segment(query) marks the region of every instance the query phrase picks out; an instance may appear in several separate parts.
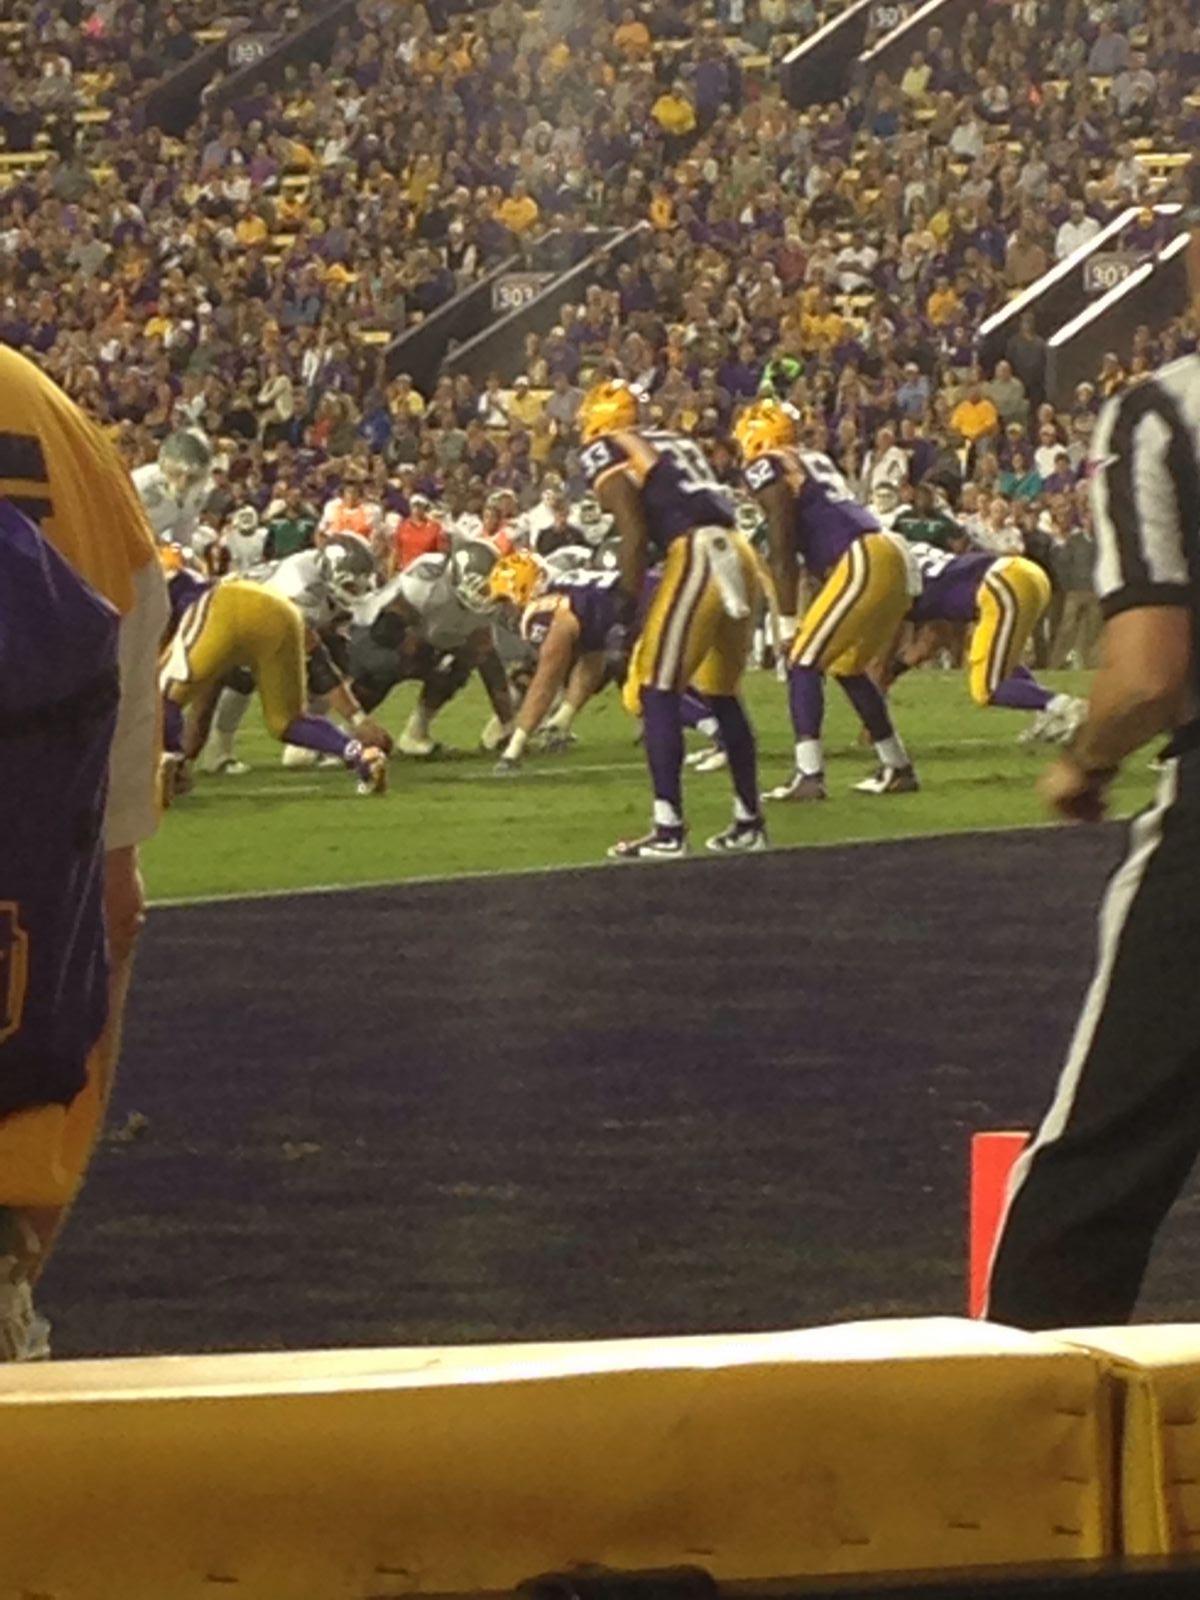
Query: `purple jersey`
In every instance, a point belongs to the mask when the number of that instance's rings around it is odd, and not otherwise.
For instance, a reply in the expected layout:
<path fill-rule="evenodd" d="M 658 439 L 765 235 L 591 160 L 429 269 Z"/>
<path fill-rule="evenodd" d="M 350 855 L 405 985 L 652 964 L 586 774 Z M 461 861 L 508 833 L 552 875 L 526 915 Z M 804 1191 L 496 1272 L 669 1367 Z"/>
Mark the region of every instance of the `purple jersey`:
<path fill-rule="evenodd" d="M 626 606 L 618 573 L 582 571 L 557 577 L 525 610 L 521 624 L 522 637 L 536 650 L 543 645 L 556 615 L 565 609 L 569 610 L 579 624 L 578 648 L 583 654 L 603 650 L 609 631 L 620 622 Z"/>
<path fill-rule="evenodd" d="M 661 430 L 644 430 L 637 433 L 621 432 L 605 435 L 588 445 L 581 454 L 581 466 L 590 488 L 596 488 L 612 471 L 623 470 L 640 489 L 648 527 L 653 559 L 662 555 L 676 538 L 696 528 L 712 526 L 734 527 L 736 510 L 727 491 L 719 484 L 700 446 L 687 436 Z"/>
<path fill-rule="evenodd" d="M 168 636 L 173 637 L 177 630 L 185 612 L 204 594 L 213 587 L 216 580 L 199 574 L 192 570 L 185 568 L 170 574 L 168 581 L 169 613 Z"/>
<path fill-rule="evenodd" d="M 916 560 L 923 580 L 923 590 L 908 614 L 908 620 L 917 624 L 936 621 L 971 622 L 976 616 L 979 592 L 986 577 L 999 558 L 983 552 L 954 555 L 928 544 L 915 542 L 909 548 Z"/>
<path fill-rule="evenodd" d="M 760 456 L 745 469 L 744 478 L 748 488 L 756 495 L 781 482 L 790 488 L 794 497 L 794 533 L 796 554 L 816 577 L 824 579 L 862 535 L 880 531 L 880 524 L 871 512 L 856 502 L 841 473 L 827 456 L 820 453 L 788 450 Z"/>
<path fill-rule="evenodd" d="M 119 698 L 117 611 L 91 589 L 12 503 L 0 498 L 0 841 L 0 1116 L 31 1107 L 70 1103 L 86 1082 L 86 1060 L 103 1027 L 107 1012 L 107 964 L 103 915 L 104 825 L 109 757 Z"/>

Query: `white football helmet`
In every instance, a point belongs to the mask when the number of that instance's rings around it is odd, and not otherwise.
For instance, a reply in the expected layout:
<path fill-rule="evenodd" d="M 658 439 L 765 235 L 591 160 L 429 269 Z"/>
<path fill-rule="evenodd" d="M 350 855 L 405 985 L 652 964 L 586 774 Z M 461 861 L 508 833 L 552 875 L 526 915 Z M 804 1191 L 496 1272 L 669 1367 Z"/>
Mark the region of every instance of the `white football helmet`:
<path fill-rule="evenodd" d="M 203 433 L 194 429 L 182 429 L 171 434 L 164 441 L 159 451 L 158 465 L 164 479 L 172 493 L 179 498 L 205 482 L 211 474 L 213 459 L 212 445 Z"/>
<path fill-rule="evenodd" d="M 498 559 L 498 551 L 488 542 L 479 538 L 463 541 L 450 556 L 450 581 L 455 594 L 464 607 L 481 615 L 493 611 L 497 602 L 490 592 L 489 579 Z"/>
<path fill-rule="evenodd" d="M 322 570 L 331 594 L 342 606 L 348 608 L 368 594 L 374 585 L 376 574 L 375 560 L 369 544 L 356 534 L 346 532 L 327 542 L 322 553 Z"/>

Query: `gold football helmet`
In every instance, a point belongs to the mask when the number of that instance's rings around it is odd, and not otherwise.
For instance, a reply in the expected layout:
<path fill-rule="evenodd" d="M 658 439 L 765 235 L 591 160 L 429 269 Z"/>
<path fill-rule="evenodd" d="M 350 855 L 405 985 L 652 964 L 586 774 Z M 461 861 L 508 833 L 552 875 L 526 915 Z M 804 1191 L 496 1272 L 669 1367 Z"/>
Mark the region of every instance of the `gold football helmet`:
<path fill-rule="evenodd" d="M 639 398 L 637 391 L 622 379 L 605 379 L 594 384 L 583 398 L 578 415 L 578 424 L 582 441 L 585 445 L 606 433 L 635 426 L 638 420 Z"/>
<path fill-rule="evenodd" d="M 764 397 L 754 401 L 744 409 L 734 425 L 734 436 L 745 462 L 749 463 L 766 453 L 793 445 L 797 438 L 797 420 L 795 410 L 774 398 Z"/>
<path fill-rule="evenodd" d="M 488 581 L 488 596 L 494 601 L 507 601 L 521 611 L 535 598 L 545 583 L 546 571 L 539 557 L 528 549 L 517 549 L 499 559 L 493 568 Z"/>

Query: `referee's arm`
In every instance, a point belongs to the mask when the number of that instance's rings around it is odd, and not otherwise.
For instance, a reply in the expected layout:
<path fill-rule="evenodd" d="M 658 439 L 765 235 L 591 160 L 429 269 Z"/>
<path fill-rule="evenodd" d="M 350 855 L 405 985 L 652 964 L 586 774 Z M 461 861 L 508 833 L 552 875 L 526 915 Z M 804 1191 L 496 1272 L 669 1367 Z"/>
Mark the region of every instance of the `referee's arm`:
<path fill-rule="evenodd" d="M 1195 717 L 1192 657 L 1194 587 L 1191 574 L 1200 510 L 1200 467 L 1197 462 L 1198 438 L 1173 385 L 1156 378 L 1111 403 L 1102 414 L 1094 436 L 1091 496 L 1097 552 L 1096 586 L 1105 622 L 1101 642 L 1101 664 L 1093 683 L 1087 719 L 1067 752 L 1044 774 L 1039 790 L 1050 807 L 1070 820 L 1097 821 L 1104 815 L 1106 789 L 1127 756 L 1150 740 Z"/>

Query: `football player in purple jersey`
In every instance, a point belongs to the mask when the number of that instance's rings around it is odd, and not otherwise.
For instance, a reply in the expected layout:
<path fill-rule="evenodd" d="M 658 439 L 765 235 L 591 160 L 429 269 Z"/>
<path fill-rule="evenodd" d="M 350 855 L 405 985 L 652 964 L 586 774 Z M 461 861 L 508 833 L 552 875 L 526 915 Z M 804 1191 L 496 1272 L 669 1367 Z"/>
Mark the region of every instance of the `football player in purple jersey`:
<path fill-rule="evenodd" d="M 753 402 L 738 419 L 734 432 L 743 456 L 745 481 L 767 518 L 771 569 L 782 615 L 790 706 L 795 740 L 795 772 L 789 783 L 767 794 L 777 800 L 823 800 L 826 796 L 822 742 L 825 677 L 838 679 L 875 746 L 877 771 L 854 786 L 861 794 L 886 795 L 916 792 L 919 786 L 911 760 L 893 724 L 885 698 L 867 671 L 890 647 L 920 583 L 902 538 L 882 530 L 873 514 L 858 504 L 828 456 L 798 449 L 794 412 L 771 398 Z M 821 586 L 801 622 L 796 619 L 799 590 L 799 561 Z"/>
<path fill-rule="evenodd" d="M 982 551 L 953 554 L 919 541 L 909 546 L 922 574 L 923 588 L 906 619 L 918 627 L 917 652 L 906 652 L 890 666 L 889 682 L 919 663 L 921 635 L 930 636 L 929 624 L 943 623 L 973 626 L 966 666 L 968 689 L 974 704 L 1036 713 L 1029 737 L 1066 741 L 1073 735 L 1087 710 L 1085 701 L 1046 689 L 1021 662 L 1025 646 L 1049 604 L 1052 586 L 1041 566 L 1023 556 L 995 556 Z"/>
<path fill-rule="evenodd" d="M 654 799 L 652 831 L 640 838 L 620 841 L 608 851 L 613 859 L 672 859 L 687 852 L 682 795 L 684 751 L 682 698 L 689 686 L 705 695 L 719 724 L 734 791 L 734 815 L 729 828 L 707 840 L 709 849 L 719 853 L 757 851 L 767 846 L 759 798 L 755 738 L 739 694 L 760 599 L 760 577 L 751 547 L 736 529 L 733 502 L 717 482 L 698 444 L 683 435 L 639 428 L 637 391 L 619 380 L 604 379 L 585 395 L 579 414 L 583 473 L 619 535 L 619 587 L 624 603 L 622 622 L 634 640 L 623 696 L 627 710 L 641 718 Z M 642 603 L 645 573 L 661 563 L 661 578 L 650 601 Z"/>
<path fill-rule="evenodd" d="M 554 576 L 535 553 L 521 548 L 500 559 L 489 579 L 490 594 L 500 607 L 519 618 L 520 635 L 537 654 L 537 666 L 518 711 L 512 733 L 495 767 L 498 776 L 515 774 L 531 737 L 539 730 L 561 690 L 563 699 L 547 732 L 549 748 L 560 748 L 567 742 L 574 717 L 607 680 L 606 651 L 611 634 L 619 628 L 625 608 L 618 573 L 583 570 Z"/>

